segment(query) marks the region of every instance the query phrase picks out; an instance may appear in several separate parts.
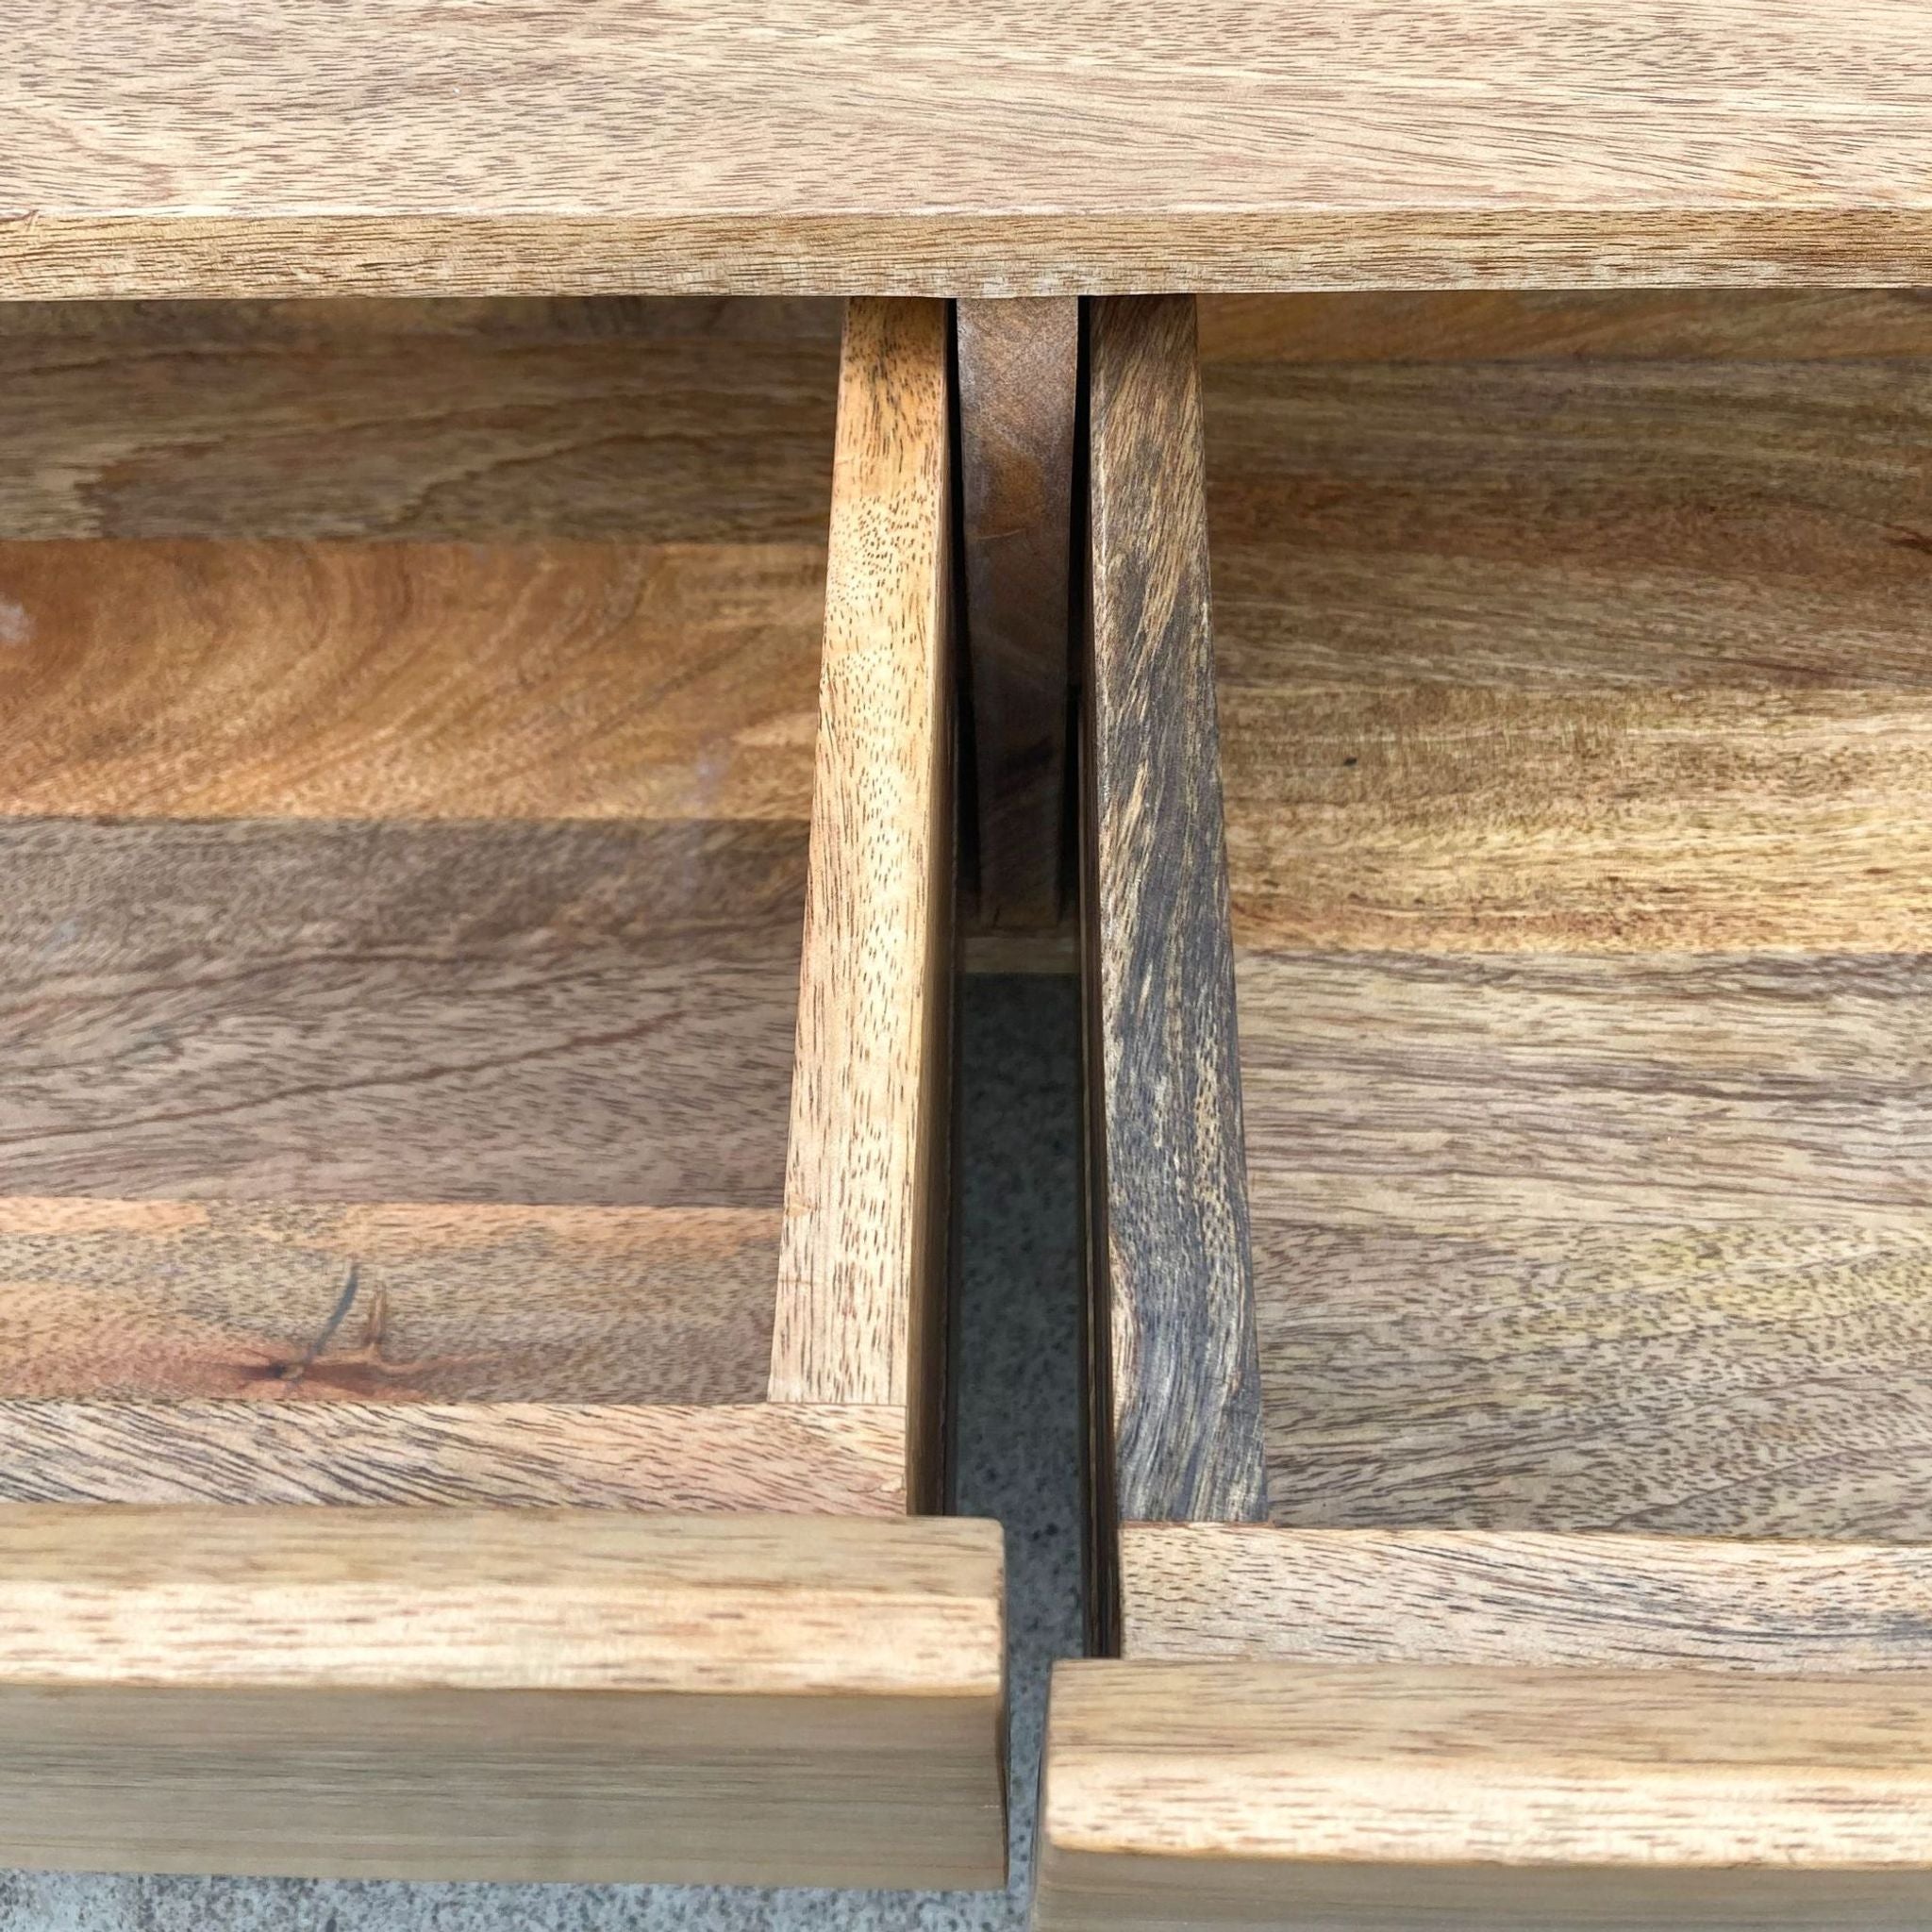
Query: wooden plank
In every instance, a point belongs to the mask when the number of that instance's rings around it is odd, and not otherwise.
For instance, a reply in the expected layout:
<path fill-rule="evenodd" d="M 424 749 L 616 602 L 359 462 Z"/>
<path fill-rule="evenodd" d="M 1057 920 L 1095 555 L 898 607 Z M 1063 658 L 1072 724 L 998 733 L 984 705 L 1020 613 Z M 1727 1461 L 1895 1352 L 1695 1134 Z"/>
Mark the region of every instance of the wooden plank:
<path fill-rule="evenodd" d="M 941 304 L 855 301 L 847 315 L 835 467 L 817 772 L 771 1392 L 776 1402 L 921 1404 L 919 1366 L 939 1347 L 936 1215 L 942 1211 L 953 885 L 949 616 L 947 317 Z M 913 1418 L 915 1441 L 931 1418 Z"/>
<path fill-rule="evenodd" d="M 1266 287 L 1924 282 L 1932 251 L 1932 84 L 1916 0 L 1640 0 L 1640 4 L 1342 0 L 1265 16 L 1224 0 L 991 15 L 873 7 L 858 20 L 818 0 L 617 0 L 570 23 L 518 8 L 452 15 L 439 1 L 196 0 L 103 13 L 73 0 L 17 0 L 5 106 L 13 133 L 0 175 L 0 285 L 15 295 L 736 290 L 1004 294 Z"/>
<path fill-rule="evenodd" d="M 1005 1867 L 999 1764 L 1002 1692 L 1000 1534 L 992 1524 L 669 1521 L 570 1512 L 21 1508 L 0 1511 L 0 1854 L 8 1864 L 374 1876 L 994 1885 Z"/>
<path fill-rule="evenodd" d="M 1790 1678 L 1772 1695 L 1734 1678 L 1690 1672 L 1451 1669 L 1405 1666 L 1095 1662 L 1057 1666 L 1047 1743 L 1037 1924 L 1045 1932 L 1094 1927 L 1391 1928 L 1423 1922 L 1445 1927 L 1913 1926 L 1932 1906 L 1932 1679 L 1924 1673 Z"/>
<path fill-rule="evenodd" d="M 656 545 L 567 540 L 493 543 L 155 540 L 0 542 L 1 813 L 125 817 L 533 820 L 809 819 L 824 576 L 823 544 L 781 541 Z"/>
<path fill-rule="evenodd" d="M 1091 649 L 1086 705 L 1092 1069 L 1101 1082 L 1104 1168 L 1092 1191 L 1108 1328 L 1113 1469 L 1119 1512 L 1128 1520 L 1249 1520 L 1265 1508 L 1225 862 L 1217 758 L 1199 392 L 1191 300 L 1122 298 L 1095 304 L 1091 321 Z"/>
<path fill-rule="evenodd" d="M 1931 388 L 1923 359 L 1724 360 L 1713 340 L 1635 360 L 1604 342 L 1567 361 L 1229 362 L 1207 371 L 1222 735 L 1271 1495 L 1285 1526 L 1662 1532 L 1913 1541 L 1931 1536 L 1932 1379 L 1925 1375 L 1930 1037 L 1921 1022 L 1932 933 L 1916 883 L 1932 868 L 1932 664 L 1921 618 L 1932 577 L 1919 528 L 1932 517 Z M 1736 302 L 1740 344 L 1790 355 L 1774 316 L 1759 333 Z M 1581 340 L 1602 321 L 1595 298 L 1581 301 Z"/>
<path fill-rule="evenodd" d="M 0 1198 L 0 1397 L 153 1401 L 225 1397 L 263 1402 L 652 1404 L 758 1402 L 765 1395 L 779 1228 L 776 1209 L 370 1206 Z"/>
<path fill-rule="evenodd" d="M 774 1208 L 780 1199 L 805 862 L 802 826 L 748 823 L 106 822 L 0 820 L 0 1006 L 8 1015 L 0 1064 L 8 1093 L 0 1157 L 9 1192 L 127 1197 Z"/>
<path fill-rule="evenodd" d="M 587 1406 L 522 1402 L 373 1404 L 362 1400 L 295 1404 L 222 1400 L 112 1402 L 90 1396 L 82 1400 L 0 1400 L 0 1503 L 416 1506 L 892 1517 L 908 1511 L 906 1416 L 902 1408 L 822 1406 Z"/>
<path fill-rule="evenodd" d="M 792 304 L 724 303 L 694 316 L 685 303 L 375 302 L 10 304 L 0 299 L 0 427 L 12 458 L 0 477 L 0 535 L 9 538 L 342 539 L 364 537 L 472 542 L 569 539 L 671 545 L 709 544 L 824 548 L 837 362 L 821 310 Z M 0 294 L 12 291 L 0 239 Z M 802 620 L 816 641 L 817 610 Z"/>
<path fill-rule="evenodd" d="M 1222 294 L 1204 298 L 1199 315 L 1203 367 L 1245 363 L 1342 363 L 1589 360 L 1845 361 L 1921 357 L 1932 352 L 1932 305 L 1919 289 L 1470 289 L 1311 293 Z"/>
<path fill-rule="evenodd" d="M 1059 922 L 1068 882 L 1062 875 L 1067 820 L 1073 491 L 1080 325 L 1077 302 L 1050 300 L 965 301 L 956 307 L 962 486 L 962 547 L 977 808 L 976 913 L 981 926 L 1051 928 Z"/>
<path fill-rule="evenodd" d="M 1138 1660 L 1229 1660 L 1599 1669 L 1690 1668 L 1791 1676 L 1932 1669 L 1932 1551 L 1924 1546 L 1445 1530 L 1297 1530 L 1203 1524 L 1123 1525 L 1124 1654 Z"/>

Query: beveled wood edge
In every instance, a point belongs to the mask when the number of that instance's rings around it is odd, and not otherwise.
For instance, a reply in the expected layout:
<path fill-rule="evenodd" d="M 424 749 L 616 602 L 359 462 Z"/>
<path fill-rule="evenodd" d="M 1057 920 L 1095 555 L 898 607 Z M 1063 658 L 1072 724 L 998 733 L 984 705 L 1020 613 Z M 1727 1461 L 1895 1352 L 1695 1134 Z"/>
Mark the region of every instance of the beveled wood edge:
<path fill-rule="evenodd" d="M 941 303 L 858 300 L 849 305 L 842 356 L 828 564 L 824 655 L 783 1239 L 769 1391 L 775 1403 L 899 1404 L 908 1409 L 912 1488 L 931 1493 L 931 1444 L 938 1429 L 931 1357 L 941 1342 L 942 1226 L 952 970 L 953 828 L 949 542 L 950 441 L 947 310 Z"/>
<path fill-rule="evenodd" d="M 1051 934 L 1059 924 L 1066 896 L 1074 449 L 1079 393 L 1081 319 L 1076 300 L 961 300 L 955 308 L 960 471 L 960 569 L 974 774 L 976 918 L 986 931 Z"/>
<path fill-rule="evenodd" d="M 993 1886 L 1004 1879 L 1002 1532 L 990 1522 L 641 1516 L 578 1509 L 0 1507 L 0 1864 L 356 1875 Z"/>
<path fill-rule="evenodd" d="M 1103 299 L 1090 308 L 1089 640 L 1082 705 L 1083 891 L 1087 941 L 1089 1207 L 1095 1344 L 1091 1371 L 1097 1459 L 1121 1520 L 1263 1520 L 1266 1490 L 1214 687 L 1200 397 L 1191 297 Z"/>
<path fill-rule="evenodd" d="M 1731 1539 L 1643 1534 L 1415 1529 L 1285 1528 L 1263 1524 L 1127 1524 L 1120 1528 L 1124 1656 L 1138 1661 L 1280 1661 L 1595 1669 L 1690 1668 L 1788 1675 L 1932 1669 L 1932 1549 L 1922 1545 Z"/>
<path fill-rule="evenodd" d="M 1406 1665 L 1100 1661 L 1063 1662 L 1055 1668 L 1044 1752 L 1034 1923 L 1039 1932 L 1101 1932 L 1102 1927 L 1385 1927 L 1420 1922 L 1449 1927 L 1792 1925 L 1917 1924 L 1932 1898 L 1932 1671 L 1789 1677 L 1775 1690 L 1702 1671 L 1443 1668 Z"/>
<path fill-rule="evenodd" d="M 1143 214 L 960 213 L 645 217 L 524 213 L 227 215 L 134 208 L 113 215 L 0 208 L 0 300 L 232 297 L 694 294 L 998 297 L 1436 288 L 1914 287 L 1932 279 L 1932 210 L 1924 207 L 1839 208 L 1416 209 L 1381 213 L 1299 208 Z"/>

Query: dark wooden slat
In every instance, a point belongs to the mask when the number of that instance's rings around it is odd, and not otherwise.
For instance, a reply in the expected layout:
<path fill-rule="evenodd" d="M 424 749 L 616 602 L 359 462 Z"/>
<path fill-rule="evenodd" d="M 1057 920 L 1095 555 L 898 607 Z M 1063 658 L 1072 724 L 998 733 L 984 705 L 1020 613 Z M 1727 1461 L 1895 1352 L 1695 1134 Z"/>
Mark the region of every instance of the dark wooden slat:
<path fill-rule="evenodd" d="M 684 821 L 655 824 L 20 820 L 0 825 L 0 1176 L 16 1195 L 775 1208 L 781 1200 L 806 863 L 802 825 Z"/>
<path fill-rule="evenodd" d="M 1260 1520 L 1266 1504 L 1208 593 L 1201 415 L 1191 301 L 1184 298 L 1125 298 L 1095 304 L 1091 327 L 1091 642 L 1087 724 L 1094 972 L 1089 976 L 1105 1106 L 1104 1176 L 1095 1200 L 1105 1218 L 1117 1508 L 1123 1520 Z"/>
<path fill-rule="evenodd" d="M 1068 729 L 1070 582 L 1074 425 L 1078 376 L 1078 304 L 1069 298 L 961 302 L 957 309 L 966 600 L 977 794 L 979 922 L 985 926 L 1051 927 L 1062 909 Z"/>

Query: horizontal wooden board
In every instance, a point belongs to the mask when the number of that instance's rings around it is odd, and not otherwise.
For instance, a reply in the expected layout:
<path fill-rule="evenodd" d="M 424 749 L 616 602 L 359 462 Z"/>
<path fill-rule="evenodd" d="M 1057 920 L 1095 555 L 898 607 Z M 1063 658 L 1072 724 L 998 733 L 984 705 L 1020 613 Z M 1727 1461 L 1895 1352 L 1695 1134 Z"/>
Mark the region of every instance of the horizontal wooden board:
<path fill-rule="evenodd" d="M 426 1505 L 715 1513 L 763 1511 L 807 1515 L 896 1516 L 908 1510 L 906 1415 L 899 1407 L 785 1405 L 618 1407 L 533 1403 L 270 1403 L 218 1399 L 169 1402 L 104 1401 L 0 1399 L 0 1503 Z"/>
<path fill-rule="evenodd" d="M 29 294 L 674 290 L 990 293 L 1362 285 L 1923 281 L 1932 245 L 1932 92 L 1914 0 L 1862 0 L 1848 12 L 1803 0 L 1387 5 L 1353 0 L 1264 15 L 1227 3 L 931 16 L 901 8 L 619 0 L 569 22 L 528 8 L 450 11 L 432 0 L 339 8 L 312 0 L 195 0 L 104 15 L 69 0 L 22 0 L 5 104 L 16 131 L 0 172 L 0 289 Z"/>
<path fill-rule="evenodd" d="M 730 304 L 695 318 L 680 304 L 196 304 L 9 305 L 8 226 L 0 222 L 0 428 L 12 458 L 0 480 L 0 537 L 509 540 L 591 539 L 647 542 L 824 546 L 838 353 L 824 313 L 791 305 Z"/>
<path fill-rule="evenodd" d="M 1347 363 L 1663 359 L 1837 361 L 1917 357 L 1932 352 L 1932 298 L 1924 289 L 1719 290 L 1694 288 L 1595 290 L 1558 288 L 1213 295 L 1201 302 L 1200 344 L 1203 364 L 1296 362 Z"/>
<path fill-rule="evenodd" d="M 1484 1666 L 1509 1669 L 1690 1668 L 1790 1676 L 1932 1669 L 1932 1552 L 1923 1546 L 1443 1530 L 1282 1529 L 1254 1524 L 1127 1524 L 1122 1526 L 1123 1654 L 1132 1658 Z"/>
<path fill-rule="evenodd" d="M 0 1853 L 8 1864 L 393 1876 L 995 1885 L 1004 1870 L 999 1754 L 1003 1690 L 1000 1532 L 990 1523 L 694 1522 L 563 1512 L 35 1508 L 0 1511 L 0 1700 L 9 1744 L 0 1762 Z"/>
<path fill-rule="evenodd" d="M 775 1209 L 360 1206 L 0 1198 L 0 1397 L 148 1401 L 224 1397 L 267 1402 L 647 1404 L 758 1402 L 765 1395 L 780 1225 Z"/>
<path fill-rule="evenodd" d="M 808 819 L 824 570 L 823 542 L 650 545 L 567 541 L 478 543 L 170 541 L 0 541 L 0 814 L 378 819 Z"/>
<path fill-rule="evenodd" d="M 8 1088 L 0 1159 L 9 1192 L 138 1197 L 776 1208 L 782 1185 L 805 873 L 803 826 L 750 824 L 575 824 L 14 820 L 0 823 L 0 858 L 9 887 L 0 909 L 0 1074 Z"/>
<path fill-rule="evenodd" d="M 1697 1672 L 1457 1669 L 1405 1665 L 1094 1663 L 1061 1663 L 1055 1672 L 1042 1797 L 1039 1924 L 1044 1932 L 1103 1927 L 1390 1928 L 1421 1923 L 1450 1927 L 1906 1926 L 1921 1923 L 1932 1900 L 1932 1727 L 1925 1674 L 1800 1678 L 1763 1688 Z"/>

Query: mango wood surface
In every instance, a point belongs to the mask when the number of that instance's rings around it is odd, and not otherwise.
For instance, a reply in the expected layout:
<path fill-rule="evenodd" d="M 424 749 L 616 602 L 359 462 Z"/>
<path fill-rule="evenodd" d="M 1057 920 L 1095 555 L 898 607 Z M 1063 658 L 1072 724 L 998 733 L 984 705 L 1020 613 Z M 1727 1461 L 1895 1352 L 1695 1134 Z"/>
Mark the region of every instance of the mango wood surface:
<path fill-rule="evenodd" d="M 1800 319 L 1741 295 L 1698 305 L 1693 338 L 1629 356 L 1590 299 L 1576 339 L 1607 348 L 1525 361 L 1514 322 L 1489 358 L 1466 307 L 1387 303 L 1372 330 L 1388 361 L 1336 361 L 1326 326 L 1296 360 L 1296 308 L 1272 317 L 1272 359 L 1224 359 L 1204 372 L 1222 746 L 1272 1503 L 1285 1526 L 1666 1531 L 1912 1541 L 1932 1537 L 1932 1379 L 1927 1379 L 1932 1036 L 1924 1018 L 1932 956 L 1932 361 L 1902 355 L 1921 309 L 1872 300 L 1860 311 L 1887 356 L 1760 360 Z M 1464 359 L 1439 359 L 1445 325 Z"/>
<path fill-rule="evenodd" d="M 1932 1677 L 1925 1673 L 1805 1677 L 1767 1687 L 1698 1672 L 1457 1669 L 1407 1666 L 1101 1662 L 1059 1664 L 1049 1715 L 1038 1924 L 1045 1932 L 1113 1926 L 1282 1928 L 1589 1925 L 1596 1928 L 1911 1926 L 1932 1907 Z"/>
<path fill-rule="evenodd" d="M 21 0 L 0 108 L 12 133 L 0 172 L 0 292 L 21 295 L 707 291 L 988 294 L 1372 285 L 1925 281 L 1932 254 L 1932 79 L 1916 0 L 1637 0 L 1297 4 L 1260 14 L 1228 1 L 961 10 L 941 21 L 902 5 L 615 0 L 569 21 L 526 8 L 450 8 L 435 0 L 180 0 L 107 11 L 70 0 Z"/>
<path fill-rule="evenodd" d="M 1100 1457 L 1124 1520 L 1242 1520 L 1266 1511 L 1261 1439 L 1214 691 L 1193 304 L 1189 297 L 1111 298 L 1092 306 L 1090 339 L 1090 634 L 1083 705 L 1086 991 L 1090 1096 L 1090 1238 L 1098 1300 Z"/>
<path fill-rule="evenodd" d="M 1002 1707 L 1001 1552 L 994 1525 L 654 1519 L 541 1510 L 13 1509 L 0 1510 L 0 1855 L 8 1865 L 516 1879 L 658 1877 L 710 1882 L 997 1884 L 1005 1863 L 998 1755 Z"/>
<path fill-rule="evenodd" d="M 1074 448 L 1081 358 L 1079 304 L 1070 300 L 966 301 L 957 306 L 957 359 L 960 393 L 961 539 L 977 833 L 974 868 L 977 921 L 985 927 L 1050 930 L 1059 924 L 1069 888 L 1066 864 L 1071 707 Z"/>

